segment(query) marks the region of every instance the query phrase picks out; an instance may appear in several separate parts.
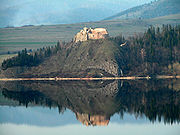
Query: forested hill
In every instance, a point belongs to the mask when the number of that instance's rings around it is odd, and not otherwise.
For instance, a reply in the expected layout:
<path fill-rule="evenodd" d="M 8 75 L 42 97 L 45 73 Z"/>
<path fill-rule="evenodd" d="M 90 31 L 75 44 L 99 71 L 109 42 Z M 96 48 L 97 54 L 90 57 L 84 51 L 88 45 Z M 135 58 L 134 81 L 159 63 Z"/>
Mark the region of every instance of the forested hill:
<path fill-rule="evenodd" d="M 142 19 L 146 19 L 153 18 L 157 17 L 170 15 L 172 14 L 176 14 L 180 13 L 180 0 L 157 0 L 159 1 L 155 1 L 148 4 L 146 4 L 139 6 L 131 8 L 127 10 L 121 12 L 113 16 L 111 16 L 103 20 L 107 20 L 122 19 L 133 19 L 137 18 Z"/>
<path fill-rule="evenodd" d="M 163 25 L 162 28 L 156 27 L 158 28 L 152 27 L 151 27 L 142 35 L 144 36 L 137 36 L 131 37 L 128 41 L 128 46 L 125 46 L 122 48 L 126 59 L 126 70 L 126 74 L 135 75 L 137 74 L 142 75 L 160 75 L 158 74 L 165 75 L 170 74 L 179 75 L 180 73 L 180 25 L 173 27 L 170 25 Z"/>
<path fill-rule="evenodd" d="M 122 75 L 121 72 L 126 76 L 133 75 L 141 76 L 146 75 L 154 76 L 155 75 L 180 75 L 180 25 L 176 26 L 167 25 L 163 25 L 162 28 L 158 27 L 151 27 L 142 35 L 129 37 L 128 40 L 121 36 L 113 37 L 107 39 L 91 40 L 76 43 L 72 42 L 66 43 L 60 43 L 58 42 L 56 46 L 52 47 L 48 47 L 40 49 L 33 53 L 29 53 L 25 50 L 19 52 L 18 56 L 5 60 L 2 64 L 0 75 L 2 77 L 25 77 L 44 76 L 53 77 L 57 76 L 72 77 L 94 77 L 113 76 Z"/>

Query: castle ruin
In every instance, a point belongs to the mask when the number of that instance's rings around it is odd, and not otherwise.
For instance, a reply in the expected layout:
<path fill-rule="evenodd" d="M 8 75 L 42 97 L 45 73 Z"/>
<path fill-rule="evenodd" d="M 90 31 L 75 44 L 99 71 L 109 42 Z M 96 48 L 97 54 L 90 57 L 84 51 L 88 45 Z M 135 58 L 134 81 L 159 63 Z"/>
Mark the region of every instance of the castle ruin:
<path fill-rule="evenodd" d="M 95 29 L 84 27 L 83 30 L 82 30 L 76 34 L 74 38 L 74 42 L 85 41 L 91 39 L 103 39 L 109 36 L 109 35 L 106 29 L 104 28 L 95 28 Z"/>

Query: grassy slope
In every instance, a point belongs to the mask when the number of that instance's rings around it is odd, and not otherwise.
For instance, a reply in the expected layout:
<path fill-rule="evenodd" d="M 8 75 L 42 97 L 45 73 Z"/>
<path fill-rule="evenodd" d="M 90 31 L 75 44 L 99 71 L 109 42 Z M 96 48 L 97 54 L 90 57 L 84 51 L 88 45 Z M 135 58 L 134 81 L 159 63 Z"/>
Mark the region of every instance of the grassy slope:
<path fill-rule="evenodd" d="M 158 17 L 160 16 L 164 16 L 172 14 L 176 14 L 180 13 L 180 1 L 178 0 L 157 0 L 159 1 L 152 2 L 148 4 L 146 4 L 139 6 L 131 8 L 127 10 L 121 12 L 113 16 L 111 16 L 105 19 L 106 20 L 122 19 L 133 18 L 141 18 L 145 19 Z"/>
<path fill-rule="evenodd" d="M 115 58 L 115 54 L 117 54 L 118 50 L 117 46 L 111 42 L 107 40 L 97 40 L 99 41 L 91 40 L 93 41 L 88 41 L 84 42 L 81 44 L 74 47 L 71 52 L 69 56 L 67 57 L 65 65 L 66 67 L 70 67 L 72 69 L 80 69 L 80 67 L 82 65 L 86 66 L 85 68 L 89 65 L 94 65 L 98 63 L 102 63 L 106 58 L 106 60 L 110 60 Z M 73 58 L 73 62 L 72 60 Z M 81 65 L 79 66 L 77 65 Z"/>
<path fill-rule="evenodd" d="M 152 25 L 156 25 L 158 21 L 159 23 L 160 24 L 176 24 L 177 21 L 177 24 L 180 24 L 180 14 L 173 14 L 175 15 L 165 16 L 159 17 L 151 19 L 150 21 Z"/>

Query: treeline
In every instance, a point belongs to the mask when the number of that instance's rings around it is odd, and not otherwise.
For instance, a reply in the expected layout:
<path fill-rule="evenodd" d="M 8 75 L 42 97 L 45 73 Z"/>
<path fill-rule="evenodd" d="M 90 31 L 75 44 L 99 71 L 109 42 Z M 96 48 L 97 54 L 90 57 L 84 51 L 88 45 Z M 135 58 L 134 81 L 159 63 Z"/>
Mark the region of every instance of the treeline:
<path fill-rule="evenodd" d="M 50 56 L 56 54 L 60 49 L 61 51 L 62 47 L 65 43 L 66 42 L 60 43 L 58 40 L 57 45 L 51 47 L 47 47 L 41 48 L 34 52 L 30 53 L 29 54 L 26 48 L 20 52 L 18 52 L 18 56 L 16 56 L 12 58 L 5 60 L 2 62 L 2 69 L 4 70 L 10 67 L 21 66 L 29 66 L 27 67 L 35 66 L 41 63 L 45 58 L 50 57 Z"/>
<path fill-rule="evenodd" d="M 160 28 L 161 27 L 152 27 L 152 26 L 142 35 L 130 37 L 127 41 L 127 45 L 121 47 L 121 49 L 124 54 L 124 65 L 121 65 L 123 70 L 127 74 L 134 74 L 138 73 L 143 75 L 145 74 L 152 75 L 159 74 L 163 74 L 164 70 L 161 69 L 165 67 L 168 69 L 170 65 L 170 69 L 173 73 L 173 63 L 180 63 L 180 25 L 174 26 L 168 25 L 164 25 Z M 122 38 L 119 39 L 122 40 Z"/>

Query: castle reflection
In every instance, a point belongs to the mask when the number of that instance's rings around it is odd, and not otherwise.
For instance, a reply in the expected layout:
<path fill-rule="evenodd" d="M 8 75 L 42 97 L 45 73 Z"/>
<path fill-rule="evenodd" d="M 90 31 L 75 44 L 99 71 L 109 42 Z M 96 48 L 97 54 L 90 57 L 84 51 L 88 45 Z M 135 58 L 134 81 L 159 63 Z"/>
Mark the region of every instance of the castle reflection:
<path fill-rule="evenodd" d="M 104 115 L 92 115 L 92 116 L 88 114 L 81 114 L 77 112 L 76 115 L 77 120 L 78 120 L 83 124 L 87 126 L 91 126 L 89 125 L 96 126 L 107 126 L 109 123 L 110 117 L 108 117 Z"/>

